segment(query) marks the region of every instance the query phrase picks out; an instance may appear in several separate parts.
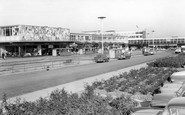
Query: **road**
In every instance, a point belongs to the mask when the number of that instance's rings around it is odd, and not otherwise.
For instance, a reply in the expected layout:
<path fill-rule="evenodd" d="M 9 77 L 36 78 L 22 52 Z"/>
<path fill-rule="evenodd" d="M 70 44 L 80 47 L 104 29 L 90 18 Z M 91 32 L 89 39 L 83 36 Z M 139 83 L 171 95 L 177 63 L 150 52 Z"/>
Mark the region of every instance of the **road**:
<path fill-rule="evenodd" d="M 12 97 L 31 92 L 51 87 L 55 86 L 74 81 L 85 78 L 90 77 L 101 74 L 125 68 L 131 66 L 135 65 L 154 60 L 154 59 L 163 57 L 171 55 L 171 53 L 169 52 L 164 52 L 166 53 L 162 53 L 150 56 L 139 56 L 136 58 L 132 58 L 128 60 L 117 60 L 106 63 L 96 63 L 78 66 L 58 69 L 47 71 L 40 71 L 27 73 L 23 73 L 19 74 L 2 76 L 0 78 L 0 97 L 2 97 L 3 93 L 6 93 L 8 97 Z"/>

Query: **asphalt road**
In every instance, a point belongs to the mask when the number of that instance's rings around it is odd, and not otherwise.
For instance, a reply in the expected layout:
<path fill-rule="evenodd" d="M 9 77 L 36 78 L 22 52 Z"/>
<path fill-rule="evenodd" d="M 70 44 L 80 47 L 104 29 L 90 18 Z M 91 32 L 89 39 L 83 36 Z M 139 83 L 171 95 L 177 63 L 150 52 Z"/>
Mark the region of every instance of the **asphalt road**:
<path fill-rule="evenodd" d="M 47 71 L 43 71 L 28 73 L 24 73 L 12 75 L 1 76 L 0 79 L 0 97 L 2 98 L 3 93 L 6 93 L 8 97 L 12 97 L 31 92 L 51 87 L 55 86 L 74 81 L 85 78 L 94 76 L 99 74 L 106 73 L 112 71 L 121 69 L 135 65 L 154 60 L 154 59 L 163 57 L 171 55 L 172 54 L 168 52 L 164 52 L 164 53 L 157 54 L 150 56 L 139 56 L 136 58 L 132 58 L 128 60 L 119 60 L 113 61 L 106 63 L 96 63 L 78 66 L 58 69 Z"/>

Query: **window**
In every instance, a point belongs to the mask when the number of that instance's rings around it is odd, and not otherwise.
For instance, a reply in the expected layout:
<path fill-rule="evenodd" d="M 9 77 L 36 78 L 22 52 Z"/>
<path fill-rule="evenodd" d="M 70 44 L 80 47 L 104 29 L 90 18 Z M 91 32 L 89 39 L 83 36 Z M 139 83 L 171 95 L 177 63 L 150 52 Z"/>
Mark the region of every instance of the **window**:
<path fill-rule="evenodd" d="M 4 35 L 3 34 L 3 30 L 1 28 L 0 30 L 0 36 Z"/>
<path fill-rule="evenodd" d="M 85 40 L 90 40 L 89 37 L 90 36 L 85 36 Z"/>
<path fill-rule="evenodd" d="M 0 33 L 1 35 L 6 36 L 12 36 L 12 27 L 3 27 L 0 29 L 2 29 Z"/>
<path fill-rule="evenodd" d="M 185 115 L 185 107 L 175 106 L 173 108 L 173 106 L 169 108 L 170 112 L 170 115 Z"/>

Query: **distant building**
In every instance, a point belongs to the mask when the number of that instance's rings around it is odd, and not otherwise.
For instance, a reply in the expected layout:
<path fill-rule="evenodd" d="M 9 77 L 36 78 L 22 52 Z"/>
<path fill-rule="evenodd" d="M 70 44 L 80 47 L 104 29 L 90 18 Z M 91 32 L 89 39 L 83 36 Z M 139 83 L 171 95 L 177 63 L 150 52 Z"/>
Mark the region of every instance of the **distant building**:
<path fill-rule="evenodd" d="M 163 38 L 148 38 L 142 39 L 144 38 L 131 39 L 127 40 L 129 41 L 129 45 L 132 46 L 140 47 L 147 46 L 151 47 L 155 46 L 153 47 L 163 48 L 178 47 L 184 45 L 185 45 L 185 37 L 165 37 Z"/>

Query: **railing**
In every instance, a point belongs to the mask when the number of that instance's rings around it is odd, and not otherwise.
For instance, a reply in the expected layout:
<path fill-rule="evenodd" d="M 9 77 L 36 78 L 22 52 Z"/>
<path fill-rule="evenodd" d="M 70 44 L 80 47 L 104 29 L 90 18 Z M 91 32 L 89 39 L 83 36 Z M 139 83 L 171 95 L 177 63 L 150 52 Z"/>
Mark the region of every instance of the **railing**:
<path fill-rule="evenodd" d="M 49 71 L 50 69 L 59 68 L 70 66 L 72 66 L 80 64 L 80 60 L 77 58 L 74 59 L 72 58 L 69 59 L 61 60 L 48 61 L 50 60 L 42 62 L 36 62 L 22 63 L 7 65 L 1 65 L 0 68 L 0 75 L 4 75 L 8 74 L 17 73 L 29 72 L 36 71 L 43 71 L 41 70 Z M 92 62 L 91 58 L 86 60 L 82 60 L 85 61 L 90 61 Z"/>

